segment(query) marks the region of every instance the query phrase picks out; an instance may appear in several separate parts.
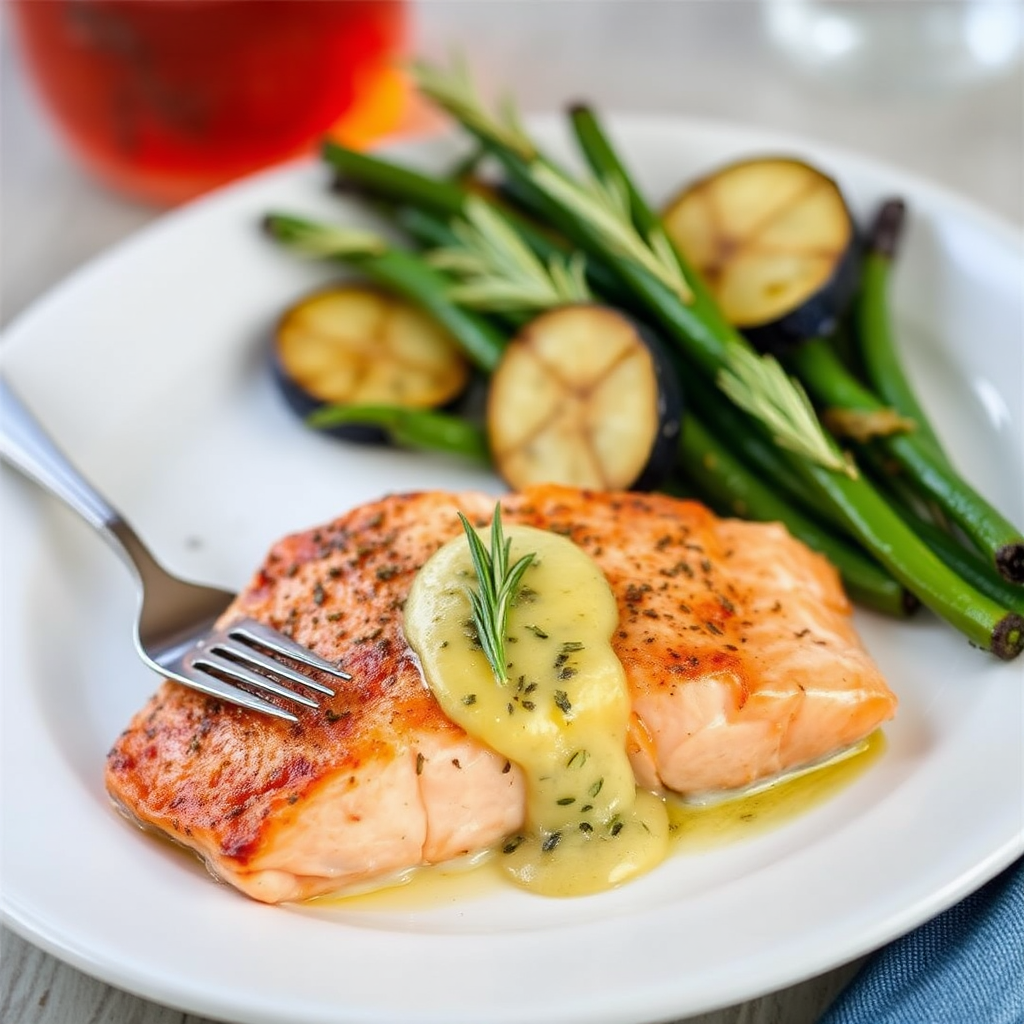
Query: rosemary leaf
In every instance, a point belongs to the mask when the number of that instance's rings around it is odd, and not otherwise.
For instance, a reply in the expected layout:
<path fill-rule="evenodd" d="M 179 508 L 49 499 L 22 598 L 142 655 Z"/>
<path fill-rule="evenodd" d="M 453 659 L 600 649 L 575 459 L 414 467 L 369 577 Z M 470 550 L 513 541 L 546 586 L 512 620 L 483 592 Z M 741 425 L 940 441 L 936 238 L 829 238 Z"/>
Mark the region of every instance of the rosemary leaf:
<path fill-rule="evenodd" d="M 447 247 L 430 250 L 426 255 L 427 262 L 438 269 L 465 276 L 480 274 L 481 266 L 478 255 L 463 248 Z"/>
<path fill-rule="evenodd" d="M 644 239 L 633 224 L 624 183 L 618 178 L 597 179 L 591 178 L 580 184 L 539 159 L 530 166 L 529 173 L 535 185 L 569 209 L 600 233 L 606 245 L 621 257 L 629 259 L 640 265 L 669 289 L 683 302 L 689 303 L 694 297 L 666 238 L 663 242 L 660 230 L 652 233 L 649 240 Z"/>
<path fill-rule="evenodd" d="M 448 290 L 448 297 L 458 304 L 491 311 L 530 312 L 576 302 L 590 301 L 592 297 L 585 279 L 585 259 L 581 253 L 565 260 L 553 255 L 546 267 L 504 218 L 478 197 L 469 197 L 465 203 L 463 217 L 452 222 L 452 231 L 459 245 L 434 249 L 427 256 L 433 266 L 452 272 L 461 279 Z"/>
<path fill-rule="evenodd" d="M 582 252 L 576 251 L 566 261 L 553 258 L 549 261 L 548 270 L 550 276 L 559 291 L 567 296 L 572 296 L 572 301 L 588 301 L 591 295 L 586 279 L 586 257 Z"/>
<path fill-rule="evenodd" d="M 666 265 L 678 267 L 675 251 L 671 242 L 663 230 L 659 227 L 650 230 L 647 237 L 648 245 L 659 261 Z M 693 296 L 687 296 L 687 301 Z"/>
<path fill-rule="evenodd" d="M 477 92 L 465 60 L 458 57 L 453 60 L 451 70 L 434 67 L 424 62 L 412 62 L 410 69 L 413 80 L 419 92 L 445 109 L 469 126 L 494 139 L 527 161 L 536 158 L 536 149 L 524 129 L 511 97 L 502 101 L 498 116 L 489 114 Z"/>
<path fill-rule="evenodd" d="M 282 216 L 276 219 L 287 225 L 287 233 L 281 236 L 288 246 L 296 252 L 313 257 L 322 258 L 338 255 L 377 255 L 387 250 L 387 243 L 379 236 L 371 232 L 355 229 L 327 226 Z"/>
<path fill-rule="evenodd" d="M 472 611 L 473 622 L 482 648 L 499 685 L 504 685 L 508 682 L 507 664 L 505 654 L 505 634 L 509 609 L 519 589 L 523 575 L 535 557 L 534 553 L 525 554 L 509 568 L 511 541 L 505 539 L 501 523 L 500 506 L 496 505 L 492 521 L 490 551 L 488 552 L 476 531 L 460 511 L 459 516 L 466 534 L 479 589 L 467 589 Z"/>
<path fill-rule="evenodd" d="M 582 186 L 541 159 L 511 100 L 502 101 L 497 117 L 487 113 L 477 92 L 465 61 L 458 59 L 448 71 L 421 62 L 413 63 L 412 74 L 418 90 L 473 130 L 515 153 L 527 164 L 535 184 L 558 199 L 599 230 L 610 247 L 641 265 L 687 304 L 693 296 L 667 238 L 659 230 L 646 240 L 633 225 L 628 189 L 620 177 L 601 181 L 592 179 Z"/>
<path fill-rule="evenodd" d="M 451 302 L 462 307 L 489 311 L 514 313 L 522 311 L 526 305 L 525 299 L 530 298 L 529 293 L 505 280 L 495 277 L 479 277 L 470 282 L 453 284 L 446 289 L 446 295 Z M 548 308 L 542 295 L 537 294 L 527 308 Z"/>
<path fill-rule="evenodd" d="M 718 386 L 735 403 L 759 420 L 772 435 L 776 443 L 828 469 L 856 478 L 857 470 L 851 459 L 839 452 L 824 431 L 802 386 L 787 374 L 776 359 L 768 355 L 761 356 L 737 344 L 730 346 L 727 357 L 727 367 L 718 376 Z"/>

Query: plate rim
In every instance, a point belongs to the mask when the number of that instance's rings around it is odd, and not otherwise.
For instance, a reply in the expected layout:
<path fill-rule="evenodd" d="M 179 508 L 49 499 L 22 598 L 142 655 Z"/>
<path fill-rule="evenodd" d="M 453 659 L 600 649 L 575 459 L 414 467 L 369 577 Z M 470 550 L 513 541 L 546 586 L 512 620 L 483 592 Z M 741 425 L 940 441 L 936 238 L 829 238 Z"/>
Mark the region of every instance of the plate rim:
<path fill-rule="evenodd" d="M 859 167 L 874 175 L 901 182 L 901 186 L 962 214 L 990 234 L 1019 250 L 1024 261 L 1024 230 L 975 200 L 932 180 L 885 161 L 802 136 L 737 122 L 666 115 L 622 114 L 611 111 L 604 118 L 613 134 L 623 124 L 634 130 L 715 133 L 741 142 L 744 138 L 775 138 L 779 145 L 821 154 L 827 161 Z M 12 346 L 29 344 L 36 319 L 45 315 L 52 304 L 73 300 L 78 289 L 88 288 L 91 277 L 104 275 L 110 263 L 131 257 L 133 249 L 159 244 L 160 235 L 185 218 L 202 217 L 205 210 L 219 205 L 228 196 L 260 187 L 278 177 L 285 178 L 318 162 L 313 158 L 299 160 L 247 177 L 155 218 L 152 222 L 90 258 L 12 318 L 0 335 L 0 352 L 5 356 Z M 32 924 L 29 907 L 18 913 L 6 892 L 0 894 L 0 920 L 25 940 L 94 977 L 141 996 L 203 1014 L 232 1012 L 232 1007 L 200 1002 L 180 1004 L 180 990 L 160 989 L 158 972 L 142 987 L 117 972 L 116 965 L 103 963 Z M 1024 852 L 1024 831 L 1011 843 L 993 853 L 942 895 L 940 909 L 948 907 L 995 876 Z M 917 907 L 904 909 L 899 933 L 879 924 L 871 943 L 852 943 L 842 960 L 832 962 L 832 966 L 884 944 L 937 913 L 934 901 L 922 900 Z M 819 967 L 811 971 L 794 967 L 787 976 L 744 995 L 749 1000 L 829 969 Z M 436 135 L 425 139 L 399 140 L 383 149 L 398 155 L 425 142 L 437 142 Z M 562 124 L 555 114 L 528 119 L 541 127 Z M 727 1004 L 719 1000 L 684 1012 L 693 1013 Z M 663 1007 L 666 1013 L 680 1012 Z"/>

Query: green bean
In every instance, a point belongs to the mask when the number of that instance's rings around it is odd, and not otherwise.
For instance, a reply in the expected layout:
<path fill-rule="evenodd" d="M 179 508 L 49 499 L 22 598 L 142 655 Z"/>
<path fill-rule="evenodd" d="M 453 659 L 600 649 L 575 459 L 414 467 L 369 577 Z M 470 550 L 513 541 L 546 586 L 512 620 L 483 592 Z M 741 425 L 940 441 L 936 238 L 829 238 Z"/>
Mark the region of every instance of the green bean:
<path fill-rule="evenodd" d="M 409 448 L 457 455 L 477 461 L 489 462 L 489 454 L 483 427 L 454 414 L 389 405 L 327 405 L 307 416 L 307 424 L 318 429 L 328 429 L 336 426 L 352 424 L 377 426 L 383 429 L 394 444 Z"/>
<path fill-rule="evenodd" d="M 875 442 L 905 470 L 908 480 L 925 495 L 935 501 L 939 508 L 969 536 L 1003 576 L 1014 583 L 1024 583 L 1024 539 L 1020 531 L 960 476 L 928 438 L 911 431 L 886 434 Z M 803 343 L 791 355 L 787 363 L 798 375 L 812 396 L 825 408 L 868 414 L 884 413 L 887 407 L 876 395 L 854 379 L 842 365 L 828 339 L 816 338 Z"/>
<path fill-rule="evenodd" d="M 689 373 L 685 378 L 685 393 L 688 404 L 713 431 L 716 437 L 721 439 L 754 471 L 763 479 L 771 481 L 773 488 L 782 492 L 786 500 L 802 509 L 807 514 L 845 529 L 845 525 L 829 503 L 822 501 L 816 492 L 808 488 L 803 477 L 792 465 L 792 458 L 773 444 L 747 413 L 728 401 L 715 385 Z"/>
<path fill-rule="evenodd" d="M 449 220 L 462 215 L 465 201 L 473 193 L 455 180 L 433 178 L 410 168 L 329 142 L 323 147 L 323 156 L 338 173 L 338 180 L 344 188 L 402 207 L 414 208 L 441 220 Z M 538 257 L 546 263 L 553 257 L 565 255 L 569 247 L 555 239 L 549 230 L 539 227 L 534 220 L 519 213 L 506 203 L 491 201 L 481 196 L 509 224 Z M 587 263 L 587 276 L 594 288 L 610 302 L 626 303 L 627 298 L 614 275 L 598 264 Z"/>
<path fill-rule="evenodd" d="M 907 523 L 949 567 L 978 590 L 1017 614 L 1024 616 L 1024 590 L 1004 579 L 975 551 L 970 549 L 941 527 L 926 519 L 897 498 L 891 503 Z"/>
<path fill-rule="evenodd" d="M 905 220 L 905 204 L 900 199 L 889 199 L 880 207 L 868 236 L 867 251 L 863 262 L 861 286 L 854 307 L 859 359 L 869 383 L 878 396 L 904 416 L 914 421 L 917 434 L 931 443 L 939 455 L 943 452 L 941 443 L 907 377 L 894 335 L 889 299 L 889 287 L 891 270 Z"/>
<path fill-rule="evenodd" d="M 416 206 L 398 205 L 390 211 L 392 221 L 412 238 L 414 242 L 425 249 L 450 247 L 458 244 L 458 240 L 451 228 L 449 221 L 433 213 Z"/>
<path fill-rule="evenodd" d="M 411 169 L 328 141 L 322 148 L 323 159 L 337 172 L 336 184 L 340 189 L 421 208 L 443 216 L 460 215 L 466 195 L 464 187 L 453 179 L 434 178 Z"/>

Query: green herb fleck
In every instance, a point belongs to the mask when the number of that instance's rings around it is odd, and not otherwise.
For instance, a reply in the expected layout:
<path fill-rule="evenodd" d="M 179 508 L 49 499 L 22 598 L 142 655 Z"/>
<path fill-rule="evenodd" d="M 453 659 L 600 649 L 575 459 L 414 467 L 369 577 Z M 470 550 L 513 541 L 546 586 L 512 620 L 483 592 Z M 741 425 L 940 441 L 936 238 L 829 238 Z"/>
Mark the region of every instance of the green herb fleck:
<path fill-rule="evenodd" d="M 426 257 L 433 266 L 447 271 L 458 280 L 447 291 L 448 297 L 457 304 L 495 312 L 531 312 L 571 303 L 592 301 L 585 274 L 586 262 L 582 252 L 566 257 L 554 254 L 545 265 L 523 241 L 504 217 L 480 198 L 470 195 L 463 206 L 462 216 L 449 223 L 455 240 L 452 245 L 433 250 Z"/>
<path fill-rule="evenodd" d="M 521 845 L 525 837 L 521 835 L 510 838 L 501 849 L 504 854 L 511 854 Z"/>
<path fill-rule="evenodd" d="M 554 832 L 546 836 L 541 845 L 542 852 L 549 852 L 555 849 L 561 840 L 561 832 Z"/>
<path fill-rule="evenodd" d="M 589 757 L 589 753 L 584 749 L 579 749 L 572 754 L 566 763 L 566 767 L 573 767 L 580 768 L 585 764 Z"/>

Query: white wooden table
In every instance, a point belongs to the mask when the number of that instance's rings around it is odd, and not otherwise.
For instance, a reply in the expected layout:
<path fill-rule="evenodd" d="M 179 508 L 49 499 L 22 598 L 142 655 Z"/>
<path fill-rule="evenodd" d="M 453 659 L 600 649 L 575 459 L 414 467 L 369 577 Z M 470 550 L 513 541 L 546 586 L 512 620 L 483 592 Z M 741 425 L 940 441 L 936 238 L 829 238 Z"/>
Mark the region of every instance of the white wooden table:
<path fill-rule="evenodd" d="M 960 191 L 1019 226 L 1024 220 L 1024 78 L 1019 66 L 1007 76 L 968 90 L 851 87 L 803 77 L 771 46 L 764 25 L 765 4 L 741 1 L 652 3 L 634 0 L 459 3 L 425 0 L 414 9 L 419 53 L 445 57 L 453 43 L 471 55 L 486 84 L 510 84 L 526 112 L 555 110 L 570 100 L 586 98 L 603 110 L 699 116 L 773 128 L 857 150 L 927 176 Z M 160 212 L 113 196 L 86 179 L 67 158 L 26 83 L 9 32 L 2 36 L 0 209 L 3 245 L 0 318 L 4 324 L 74 268 L 154 218 Z M 82 974 L 5 930 L 0 949 L 0 1021 L 12 1024 L 204 1024 L 204 1020 L 112 988 Z M 691 1024 L 811 1024 L 857 968 L 850 963 L 828 974 L 756 1000 L 691 1019 Z"/>

